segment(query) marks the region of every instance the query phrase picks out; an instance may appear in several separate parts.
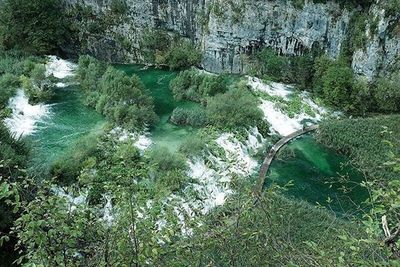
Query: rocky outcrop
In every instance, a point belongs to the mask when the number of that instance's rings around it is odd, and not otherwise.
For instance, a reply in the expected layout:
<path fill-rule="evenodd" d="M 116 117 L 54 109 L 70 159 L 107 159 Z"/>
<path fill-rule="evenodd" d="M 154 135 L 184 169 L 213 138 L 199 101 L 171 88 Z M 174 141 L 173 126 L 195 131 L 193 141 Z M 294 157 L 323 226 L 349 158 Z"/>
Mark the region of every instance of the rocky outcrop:
<path fill-rule="evenodd" d="M 369 13 L 370 17 L 368 21 L 365 34 L 367 36 L 367 40 L 365 47 L 357 50 L 353 53 L 352 67 L 355 73 L 360 76 L 365 76 L 369 81 L 381 72 L 383 76 L 388 68 L 396 64 L 399 59 L 400 53 L 400 16 L 392 17 L 386 17 L 385 10 L 378 5 L 373 5 Z M 372 24 L 373 20 L 377 22 L 376 29 L 373 33 Z"/>
<path fill-rule="evenodd" d="M 177 33 L 192 40 L 199 46 L 203 53 L 203 68 L 209 71 L 219 73 L 223 72 L 240 73 L 246 70 L 246 56 L 263 47 L 267 46 L 276 49 L 279 53 L 289 55 L 299 55 L 315 47 L 322 49 L 333 58 L 337 57 L 346 39 L 352 12 L 332 1 L 325 3 L 314 3 L 306 0 L 302 6 L 296 6 L 289 0 L 178 0 L 125 0 L 128 8 L 124 16 L 118 24 L 110 26 L 103 34 L 88 38 L 86 49 L 91 53 L 111 61 L 128 62 L 144 62 L 141 47 L 142 36 L 146 29 L 158 28 Z M 388 28 L 394 28 L 391 24 L 396 23 L 384 18 L 378 4 L 371 6 L 371 16 L 382 17 L 379 23 L 377 34 L 368 32 L 368 24 L 366 31 L 368 38 L 365 48 L 355 51 L 353 58 L 353 67 L 356 73 L 371 79 L 376 75 L 381 67 L 393 63 L 398 57 L 400 46 L 400 37 L 387 34 Z M 105 12 L 110 9 L 113 0 L 64 0 L 68 7 L 82 3 L 87 6 L 91 6 L 95 12 Z M 121 35 L 125 43 L 129 43 L 129 47 L 120 45 Z"/>

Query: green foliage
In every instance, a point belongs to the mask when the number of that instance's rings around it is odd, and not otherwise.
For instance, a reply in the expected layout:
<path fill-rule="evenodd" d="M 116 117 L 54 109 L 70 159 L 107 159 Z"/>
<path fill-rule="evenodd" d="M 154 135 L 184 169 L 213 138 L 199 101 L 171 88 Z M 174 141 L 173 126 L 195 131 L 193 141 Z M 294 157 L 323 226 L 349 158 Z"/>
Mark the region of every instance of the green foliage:
<path fill-rule="evenodd" d="M 353 164 L 360 168 L 362 172 L 375 179 L 379 179 L 383 178 L 388 179 L 393 178 L 395 175 L 390 167 L 383 164 L 389 160 L 387 155 L 388 147 L 383 141 L 385 135 L 384 132 L 392 132 L 393 134 L 390 139 L 398 150 L 400 137 L 400 118 L 397 114 L 391 116 L 381 116 L 370 118 L 335 120 L 321 122 L 317 137 L 320 142 L 334 149 L 343 154 L 350 156 Z"/>
<path fill-rule="evenodd" d="M 353 254 L 349 245 L 337 236 L 343 233 L 348 233 L 355 237 L 362 239 L 365 235 L 360 226 L 338 218 L 333 214 L 325 210 L 316 208 L 302 201 L 296 201 L 282 197 L 281 193 L 275 188 L 262 195 L 254 206 L 254 199 L 248 197 L 252 192 L 240 185 L 237 191 L 242 192 L 234 198 L 229 199 L 222 207 L 215 210 L 209 215 L 205 224 L 197 230 L 191 238 L 180 240 L 177 246 L 178 251 L 167 252 L 163 259 L 164 265 L 172 265 L 178 262 L 181 266 L 201 265 L 205 264 L 213 266 L 339 266 L 348 262 L 356 263 L 363 259 L 370 263 L 377 262 L 383 263 L 387 258 L 383 257 L 379 247 L 375 247 L 366 243 L 361 243 L 357 254 Z"/>
<path fill-rule="evenodd" d="M 312 87 L 312 83 L 314 71 L 314 56 L 310 51 L 301 56 L 280 56 L 277 52 L 270 48 L 264 48 L 250 58 L 250 65 L 249 74 L 255 76 L 260 77 L 267 80 L 271 80 L 281 82 L 297 84 L 301 90 L 309 89 Z"/>
<path fill-rule="evenodd" d="M 122 15 L 124 14 L 128 11 L 128 7 L 126 1 L 124 0 L 112 0 L 110 6 L 110 8 L 113 13 Z"/>
<path fill-rule="evenodd" d="M 195 127 L 201 127 L 205 125 L 206 125 L 207 121 L 205 110 L 201 108 L 190 109 L 180 108 L 179 107 L 174 109 L 171 115 L 170 120 L 172 123 L 179 125 L 187 125 Z"/>
<path fill-rule="evenodd" d="M 379 109 L 388 112 L 393 112 L 400 111 L 400 71 L 396 71 L 385 77 L 378 78 L 376 83 L 376 87 L 373 93 L 377 103 Z"/>
<path fill-rule="evenodd" d="M 106 70 L 106 66 L 96 59 L 87 55 L 82 55 L 84 56 L 80 56 L 77 74 L 78 80 L 80 84 L 83 89 L 89 92 L 93 92 L 99 90 L 98 85 L 99 85 L 99 81 Z"/>
<path fill-rule="evenodd" d="M 201 62 L 202 56 L 200 51 L 194 47 L 191 41 L 182 39 L 177 39 L 179 40 L 174 40 L 166 56 L 165 63 L 172 69 L 178 70 L 187 68 L 191 66 L 196 66 Z"/>
<path fill-rule="evenodd" d="M 105 68 L 105 66 L 98 61 L 88 56 L 84 56 L 79 59 L 78 78 L 82 87 L 85 91 L 86 95 L 86 103 L 90 106 L 95 107 L 97 111 L 106 116 L 112 122 L 129 129 L 140 129 L 146 125 L 152 125 L 157 119 L 154 109 L 153 100 L 138 76 L 128 76 L 127 74 L 112 67 Z"/>
<path fill-rule="evenodd" d="M 34 54 L 42 54 L 51 52 L 55 50 L 63 40 L 65 29 L 65 22 L 62 15 L 63 14 L 59 1 L 53 0 L 5 0 L 1 2 L 0 11 L 0 46 L 4 49 L 19 49 Z"/>
<path fill-rule="evenodd" d="M 167 171 L 179 169 L 185 170 L 186 168 L 186 164 L 183 158 L 176 154 L 171 153 L 167 148 L 163 147 L 159 148 L 155 148 L 150 151 L 150 156 L 149 156 L 151 164 L 154 164 L 158 170 L 165 171 Z"/>
<path fill-rule="evenodd" d="M 223 94 L 219 94 L 214 97 L 209 99 L 206 109 L 207 117 L 210 123 L 216 127 L 233 130 L 240 128 L 247 128 L 250 126 L 255 126 L 262 120 L 263 116 L 262 111 L 258 108 L 256 104 L 258 100 L 245 89 L 243 88 L 234 88 Z"/>
<path fill-rule="evenodd" d="M 322 95 L 325 101 L 329 104 L 338 107 L 342 107 L 346 108 L 350 105 L 352 100 L 351 97 L 353 82 L 354 78 L 352 69 L 350 67 L 344 66 L 339 63 L 335 63 L 330 67 L 328 68 L 322 77 L 323 82 L 323 86 Z"/>
<path fill-rule="evenodd" d="M 25 93 L 28 97 L 30 102 L 33 103 L 46 102 L 50 100 L 54 94 L 53 89 L 54 86 L 49 78 L 47 78 L 45 74 L 46 70 L 45 66 L 42 64 L 35 64 L 29 75 L 29 77 L 21 76 L 22 86 L 24 89 Z"/>
<path fill-rule="evenodd" d="M 185 173 L 187 169 L 187 165 L 184 158 L 179 154 L 170 152 L 167 148 L 163 147 L 159 147 L 151 150 L 149 156 L 151 165 L 154 166 L 153 169 L 155 175 L 156 185 L 156 191 L 175 191 L 181 188 L 184 184 L 187 178 Z"/>
<path fill-rule="evenodd" d="M 97 151 L 97 147 L 98 137 L 94 135 L 91 135 L 81 139 L 75 144 L 71 147 L 69 152 L 62 156 L 53 163 L 51 167 L 50 173 L 52 177 L 54 177 L 56 182 L 61 185 L 68 185 L 76 182 L 79 176 L 81 171 L 85 165 L 85 160 L 89 157 L 96 155 Z"/>
<path fill-rule="evenodd" d="M 226 92 L 227 88 L 227 83 L 225 79 L 222 75 L 216 75 L 204 74 L 195 69 L 191 69 L 189 70 L 183 71 L 178 74 L 175 79 L 171 81 L 170 86 L 174 95 L 174 98 L 178 100 L 187 99 L 196 102 L 200 102 L 205 103 L 207 97 Z"/>
<path fill-rule="evenodd" d="M 195 47 L 191 41 L 180 37 L 169 35 L 167 32 L 159 30 L 149 30 L 142 36 L 142 43 L 143 51 L 147 61 L 153 62 L 157 65 L 164 65 L 177 70 L 188 68 L 188 67 L 198 65 L 202 60 L 201 52 Z"/>
<path fill-rule="evenodd" d="M 14 95 L 15 91 L 15 90 L 20 84 L 18 77 L 12 74 L 5 74 L 0 76 L 0 110 L 1 110 L 5 109 L 8 103 L 9 98 L 10 98 Z"/>
<path fill-rule="evenodd" d="M 195 135 L 192 137 L 185 140 L 181 145 L 179 149 L 180 152 L 186 156 L 190 157 L 191 156 L 201 156 L 205 149 L 206 149 L 206 145 L 210 140 L 211 139 L 209 135 L 205 132 L 200 131 L 200 132 Z"/>

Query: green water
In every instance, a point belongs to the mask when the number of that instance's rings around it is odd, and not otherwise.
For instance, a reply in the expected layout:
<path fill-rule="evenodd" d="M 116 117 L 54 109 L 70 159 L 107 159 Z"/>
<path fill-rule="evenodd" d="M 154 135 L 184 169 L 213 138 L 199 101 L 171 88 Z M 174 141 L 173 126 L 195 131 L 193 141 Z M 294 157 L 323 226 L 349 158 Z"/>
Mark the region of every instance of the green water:
<path fill-rule="evenodd" d="M 158 123 L 151 129 L 152 140 L 155 146 L 162 146 L 167 148 L 173 152 L 177 151 L 182 143 L 196 132 L 198 129 L 188 126 L 177 126 L 169 122 L 169 118 L 174 108 L 179 107 L 194 108 L 200 104 L 187 101 L 181 101 L 177 102 L 173 97 L 172 93 L 169 87 L 170 81 L 176 76 L 176 72 L 160 69 L 151 68 L 143 69 L 143 66 L 133 65 L 117 65 L 116 67 L 130 75 L 135 74 L 139 76 L 145 85 L 150 91 L 150 93 L 154 99 L 155 110 L 160 119 Z"/>
<path fill-rule="evenodd" d="M 342 213 L 355 212 L 360 204 L 367 198 L 367 191 L 358 184 L 363 180 L 363 175 L 347 163 L 348 159 L 317 143 L 311 135 L 307 135 L 289 143 L 283 152 L 288 156 L 281 159 L 275 160 L 271 166 L 270 172 L 267 176 L 268 185 L 274 182 L 280 185 L 284 185 L 293 179 L 293 186 L 289 187 L 288 194 L 294 197 L 306 200 L 314 204 L 326 206 L 336 212 Z"/>
<path fill-rule="evenodd" d="M 337 212 L 354 211 L 358 208 L 351 202 L 360 203 L 366 198 L 366 192 L 355 184 L 362 180 L 362 175 L 346 164 L 347 159 L 316 143 L 311 135 L 292 141 L 285 149 L 293 156 L 279 160 L 275 160 L 267 177 L 269 183 L 274 182 L 283 185 L 293 179 L 294 185 L 286 192 L 291 196 L 330 207 Z M 56 94 L 51 108 L 52 114 L 49 118 L 39 124 L 39 130 L 29 138 L 33 144 L 32 165 L 39 169 L 46 171 L 54 160 L 65 152 L 80 138 L 88 134 L 100 132 L 105 122 L 104 118 L 94 110 L 85 106 L 82 101 L 84 97 L 77 86 L 57 89 Z M 154 146 L 163 146 L 173 151 L 177 151 L 182 142 L 191 137 L 198 130 L 190 127 L 177 126 L 169 123 L 169 116 L 175 107 L 193 108 L 199 104 L 183 101 L 179 102 L 175 101 L 169 88 L 169 83 L 175 77 L 176 72 L 151 68 L 144 70 L 142 66 L 132 65 L 120 65 L 115 66 L 130 75 L 136 74 L 140 77 L 154 98 L 156 112 L 160 118 L 158 122 L 150 131 Z M 346 175 L 352 178 L 350 182 L 344 183 Z M 353 190 L 343 191 L 344 186 Z"/>
<path fill-rule="evenodd" d="M 36 171 L 42 171 L 46 172 L 51 164 L 61 155 L 66 152 L 78 139 L 90 133 L 100 131 L 106 120 L 94 110 L 85 106 L 83 102 L 84 97 L 77 86 L 71 86 L 63 88 L 57 88 L 55 96 L 52 100 L 51 107 L 51 116 L 38 123 L 38 130 L 32 135 L 27 138 L 32 144 L 31 166 Z"/>

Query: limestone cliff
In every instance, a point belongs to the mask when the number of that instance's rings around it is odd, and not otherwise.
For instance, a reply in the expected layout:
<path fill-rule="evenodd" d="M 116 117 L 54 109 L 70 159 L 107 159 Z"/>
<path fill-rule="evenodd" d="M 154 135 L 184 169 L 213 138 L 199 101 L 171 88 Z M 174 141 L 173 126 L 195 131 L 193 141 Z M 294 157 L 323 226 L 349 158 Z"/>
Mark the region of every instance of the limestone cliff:
<path fill-rule="evenodd" d="M 128 62 L 144 62 L 141 47 L 141 40 L 145 30 L 158 28 L 177 33 L 194 41 L 203 52 L 203 69 L 218 73 L 223 72 L 240 73 L 246 69 L 245 55 L 265 46 L 273 47 L 282 54 L 299 55 L 305 51 L 317 47 L 324 50 L 331 57 L 337 57 L 348 35 L 353 10 L 340 6 L 337 2 L 315 3 L 307 0 L 299 5 L 289 0 L 166 0 L 125 0 L 128 8 L 119 21 L 106 29 L 100 34 L 87 36 L 85 50 L 97 56 L 111 61 Z M 364 12 L 368 14 L 365 26 L 366 44 L 354 52 L 352 66 L 356 73 L 371 79 L 380 71 L 396 61 L 400 50 L 400 34 L 395 32 L 400 26 L 398 16 L 386 15 L 379 1 Z M 80 4 L 91 7 L 98 14 L 107 12 L 114 0 L 64 0 L 68 7 Z M 371 21 L 377 22 L 376 30 L 372 31 Z"/>

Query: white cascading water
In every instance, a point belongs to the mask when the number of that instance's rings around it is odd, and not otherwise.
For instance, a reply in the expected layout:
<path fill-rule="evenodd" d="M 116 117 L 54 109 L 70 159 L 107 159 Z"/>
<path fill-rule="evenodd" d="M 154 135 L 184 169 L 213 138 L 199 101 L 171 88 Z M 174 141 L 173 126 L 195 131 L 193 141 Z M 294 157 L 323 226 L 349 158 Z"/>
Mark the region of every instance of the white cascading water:
<path fill-rule="evenodd" d="M 12 116 L 4 120 L 5 124 L 16 137 L 22 137 L 33 134 L 37 130 L 39 122 L 43 122 L 51 113 L 51 105 L 43 104 L 32 105 L 28 103 L 28 98 L 22 89 L 18 89 L 16 95 L 9 100 L 9 106 L 12 111 Z M 62 79 L 75 75 L 72 73 L 76 67 L 76 65 L 65 60 L 60 59 L 55 56 L 49 56 L 46 66 L 46 76 L 52 75 L 57 78 Z M 65 87 L 66 83 L 58 82 L 55 87 Z"/>
<path fill-rule="evenodd" d="M 327 114 L 327 111 L 313 102 L 308 93 L 302 92 L 300 95 L 302 102 L 308 105 L 310 109 L 314 112 L 315 116 L 311 116 L 303 110 L 300 114 L 297 114 L 293 117 L 291 117 L 282 110 L 277 102 L 261 98 L 260 96 L 261 103 L 258 107 L 264 112 L 264 119 L 269 122 L 271 132 L 279 134 L 281 136 L 285 136 L 303 128 L 303 121 L 309 121 L 315 123 L 321 120 L 323 115 Z M 254 77 L 248 77 L 247 83 L 252 90 L 262 92 L 272 96 L 280 97 L 285 100 L 290 100 L 290 96 L 294 93 L 294 88 L 289 85 L 274 82 L 266 83 L 259 79 Z"/>
<path fill-rule="evenodd" d="M 42 120 L 50 114 L 50 105 L 41 104 L 33 105 L 29 104 L 28 99 L 23 90 L 19 89 L 14 97 L 11 98 L 9 102 L 9 106 L 12 110 L 12 116 L 4 120 L 5 124 L 9 129 L 17 138 L 26 136 L 34 133 L 37 129 L 37 123 Z"/>

